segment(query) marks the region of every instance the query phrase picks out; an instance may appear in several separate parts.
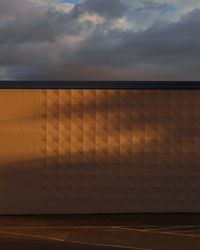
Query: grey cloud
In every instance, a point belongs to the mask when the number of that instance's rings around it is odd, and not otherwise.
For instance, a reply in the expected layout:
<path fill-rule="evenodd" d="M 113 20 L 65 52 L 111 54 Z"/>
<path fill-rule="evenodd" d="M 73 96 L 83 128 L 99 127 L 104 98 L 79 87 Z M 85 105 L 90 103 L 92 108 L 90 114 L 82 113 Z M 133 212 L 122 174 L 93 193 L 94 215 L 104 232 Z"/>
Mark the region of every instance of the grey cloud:
<path fill-rule="evenodd" d="M 114 18 L 123 16 L 126 11 L 127 11 L 127 7 L 123 2 L 122 0 L 86 0 L 83 4 L 83 10 L 91 12 L 89 11 L 95 12 L 107 18 L 111 18 L 112 17 Z"/>
<path fill-rule="evenodd" d="M 54 9 L 45 9 L 41 10 L 40 7 L 37 8 L 28 4 L 27 5 L 26 10 L 29 13 L 21 16 L 21 13 L 17 14 L 17 16 L 6 22 L 0 29 L 0 44 L 11 43 L 19 43 L 19 44 L 27 42 L 39 42 L 48 41 L 53 42 L 58 39 L 67 31 L 73 30 L 73 33 L 80 31 L 70 18 L 67 14 L 57 11 Z"/>
<path fill-rule="evenodd" d="M 119 68 L 134 66 L 138 68 L 146 65 L 146 69 L 149 68 L 157 70 L 164 70 L 168 73 L 173 69 L 178 71 L 188 69 L 187 75 L 191 71 L 198 70 L 199 66 L 198 62 L 200 54 L 200 33 L 199 29 L 200 19 L 200 10 L 196 10 L 185 16 L 177 23 L 172 23 L 158 24 L 145 31 L 136 33 L 125 31 L 111 31 L 105 35 L 103 32 L 102 27 L 98 27 L 95 31 L 82 45 L 73 56 L 72 60 L 84 62 L 85 60 L 88 64 L 95 65 L 114 65 Z"/>
<path fill-rule="evenodd" d="M 1 0 L 0 5 L 0 20 L 4 20 L 0 26 L 0 66 L 3 70 L 0 71 L 0 79 L 19 79 L 42 80 L 54 79 L 63 80 L 178 80 L 199 80 L 200 33 L 199 29 L 200 21 L 200 10 L 198 9 L 188 13 L 176 22 L 171 22 L 164 20 L 158 21 L 153 14 L 152 18 L 145 13 L 149 12 L 163 14 L 171 5 L 167 3 L 158 3 L 153 1 L 105 0 L 86 0 L 78 4 L 69 12 L 60 11 L 51 6 L 45 5 L 40 6 L 32 5 L 30 1 L 15 0 L 15 2 L 8 0 Z M 145 16 L 147 24 L 152 21 L 150 26 L 144 29 L 139 30 L 129 29 L 126 30 L 113 28 L 112 25 L 121 17 L 127 18 L 130 23 L 136 21 L 140 23 Z M 97 24 L 80 21 L 79 16 L 85 13 L 96 13 L 104 17 L 104 22 Z M 75 46 L 72 42 L 81 37 L 82 32 L 86 35 Z M 70 43 L 68 36 L 73 40 Z"/>
<path fill-rule="evenodd" d="M 84 1 L 76 4 L 70 13 L 66 16 L 65 15 L 65 19 L 68 18 L 67 22 L 69 23 L 69 22 L 73 23 L 73 26 L 69 29 L 67 31 L 68 34 L 76 35 L 77 33 L 78 32 L 74 33 L 76 27 L 79 32 L 82 31 L 89 31 L 94 28 L 92 23 L 85 21 L 87 22 L 80 22 L 79 17 L 80 19 L 82 15 L 87 14 L 91 15 L 95 14 L 104 19 L 103 24 L 100 26 L 105 30 L 103 31 L 108 30 L 113 21 L 114 21 L 118 18 L 120 18 L 126 16 L 128 12 L 128 7 L 123 1 L 119 0 L 86 0 Z M 97 28 L 98 29 L 97 25 L 95 23 L 95 29 Z"/>

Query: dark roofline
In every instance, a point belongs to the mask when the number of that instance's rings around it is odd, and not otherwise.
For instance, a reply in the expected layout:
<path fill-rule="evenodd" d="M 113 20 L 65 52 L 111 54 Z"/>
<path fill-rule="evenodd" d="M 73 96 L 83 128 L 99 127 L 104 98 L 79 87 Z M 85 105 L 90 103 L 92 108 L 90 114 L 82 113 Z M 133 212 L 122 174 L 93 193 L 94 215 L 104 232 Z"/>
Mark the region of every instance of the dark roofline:
<path fill-rule="evenodd" d="M 53 81 L 0 81 L 0 89 L 172 89 L 177 90 L 186 89 L 200 89 L 200 81 L 58 81 Z"/>

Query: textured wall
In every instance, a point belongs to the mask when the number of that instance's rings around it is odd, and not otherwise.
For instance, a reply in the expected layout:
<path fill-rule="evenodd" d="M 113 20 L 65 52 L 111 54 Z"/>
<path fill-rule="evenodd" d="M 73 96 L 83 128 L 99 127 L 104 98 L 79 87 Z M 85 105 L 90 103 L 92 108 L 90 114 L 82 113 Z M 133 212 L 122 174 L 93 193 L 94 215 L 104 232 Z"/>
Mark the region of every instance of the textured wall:
<path fill-rule="evenodd" d="M 200 91 L 163 90 L 13 90 L 0 90 L 0 213 L 62 213 L 117 212 L 200 212 Z"/>

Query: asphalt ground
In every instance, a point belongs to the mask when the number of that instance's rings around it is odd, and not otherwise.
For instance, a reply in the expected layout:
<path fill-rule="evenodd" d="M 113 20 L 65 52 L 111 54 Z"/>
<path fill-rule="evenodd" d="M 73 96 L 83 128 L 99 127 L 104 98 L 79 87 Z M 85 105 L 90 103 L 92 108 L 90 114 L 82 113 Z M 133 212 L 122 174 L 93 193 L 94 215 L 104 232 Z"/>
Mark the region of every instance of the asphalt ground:
<path fill-rule="evenodd" d="M 85 250 L 112 249 L 155 250 L 200 250 L 200 214 L 123 214 L 119 215 L 58 215 L 24 216 L 0 216 L 0 250 L 59 250 L 68 249 L 77 250 L 81 249 Z"/>

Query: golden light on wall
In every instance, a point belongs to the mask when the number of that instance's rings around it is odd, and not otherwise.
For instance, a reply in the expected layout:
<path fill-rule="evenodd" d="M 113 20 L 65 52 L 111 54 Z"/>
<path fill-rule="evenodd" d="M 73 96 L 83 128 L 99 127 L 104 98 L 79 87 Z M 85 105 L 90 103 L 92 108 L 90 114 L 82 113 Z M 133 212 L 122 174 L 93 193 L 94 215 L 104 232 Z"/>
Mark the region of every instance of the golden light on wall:
<path fill-rule="evenodd" d="M 0 90 L 0 177 L 1 181 L 0 190 L 0 212 L 10 211 L 39 212 L 70 212 L 100 212 L 175 211 L 198 211 L 200 207 L 199 197 L 200 193 L 199 189 L 200 175 L 198 168 L 200 161 L 200 91 L 152 90 L 110 90 Z M 21 205 L 17 205 L 13 196 L 13 191 L 20 201 Z M 23 191 L 22 186 L 26 187 Z"/>
<path fill-rule="evenodd" d="M 119 163 L 121 158 L 131 157 L 131 155 L 141 151 L 145 151 L 151 150 L 150 147 L 155 147 L 152 142 L 158 143 L 163 137 L 165 132 L 160 124 L 147 124 L 142 121 L 144 114 L 140 114 L 134 107 L 134 98 L 137 98 L 137 91 L 113 90 L 43 90 L 43 113 L 44 117 L 43 124 L 43 133 L 46 138 L 44 145 L 46 149 L 47 158 L 54 158 L 56 166 L 59 162 L 59 156 L 63 161 L 63 156 L 68 163 L 90 163 L 106 161 L 108 163 Z"/>

